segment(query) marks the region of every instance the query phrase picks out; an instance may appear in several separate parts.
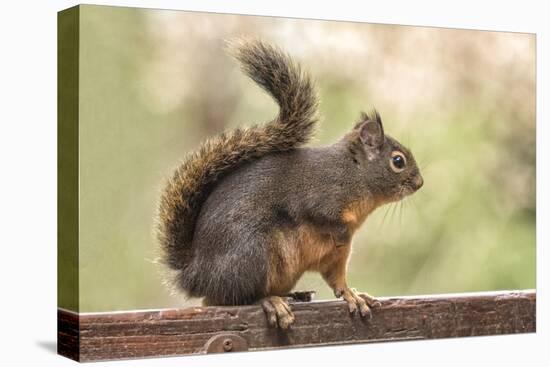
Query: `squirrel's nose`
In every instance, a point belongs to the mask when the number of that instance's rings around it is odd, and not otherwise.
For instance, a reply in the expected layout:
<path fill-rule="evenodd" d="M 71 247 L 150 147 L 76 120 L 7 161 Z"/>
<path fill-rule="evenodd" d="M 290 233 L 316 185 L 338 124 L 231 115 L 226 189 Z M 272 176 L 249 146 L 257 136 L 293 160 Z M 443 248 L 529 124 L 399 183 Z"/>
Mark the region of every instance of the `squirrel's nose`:
<path fill-rule="evenodd" d="M 424 182 L 422 177 L 419 173 L 419 175 L 417 175 L 414 181 L 414 182 L 416 189 L 416 190 L 420 189 L 423 185 Z"/>

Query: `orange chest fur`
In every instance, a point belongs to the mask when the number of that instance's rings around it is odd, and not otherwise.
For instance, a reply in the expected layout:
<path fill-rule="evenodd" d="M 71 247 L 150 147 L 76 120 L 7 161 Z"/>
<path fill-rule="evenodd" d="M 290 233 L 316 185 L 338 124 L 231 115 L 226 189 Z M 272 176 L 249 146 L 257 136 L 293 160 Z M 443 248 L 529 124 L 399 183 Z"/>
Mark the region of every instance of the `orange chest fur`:
<path fill-rule="evenodd" d="M 376 204 L 373 199 L 365 198 L 364 199 L 358 200 L 351 203 L 342 211 L 341 219 L 343 223 L 345 223 L 351 231 L 355 231 L 366 219 L 369 214 L 376 208 Z"/>
<path fill-rule="evenodd" d="M 333 264 L 339 262 L 343 258 L 348 259 L 351 243 L 339 243 L 334 237 L 329 234 L 320 232 L 319 229 L 309 225 L 303 225 L 294 230 L 286 230 L 277 231 L 274 235 L 271 251 L 268 271 L 267 292 L 271 294 L 284 295 L 290 291 L 305 271 L 316 271 L 323 272 Z"/>
<path fill-rule="evenodd" d="M 297 228 L 275 230 L 272 237 L 268 269 L 266 290 L 268 294 L 284 295 L 290 291 L 305 271 L 317 271 L 322 273 L 336 264 L 347 263 L 351 248 L 351 236 L 362 223 L 374 208 L 371 202 L 366 200 L 361 200 L 351 204 L 342 211 L 341 220 L 349 230 L 349 240 L 345 243 L 321 228 L 304 223 Z"/>

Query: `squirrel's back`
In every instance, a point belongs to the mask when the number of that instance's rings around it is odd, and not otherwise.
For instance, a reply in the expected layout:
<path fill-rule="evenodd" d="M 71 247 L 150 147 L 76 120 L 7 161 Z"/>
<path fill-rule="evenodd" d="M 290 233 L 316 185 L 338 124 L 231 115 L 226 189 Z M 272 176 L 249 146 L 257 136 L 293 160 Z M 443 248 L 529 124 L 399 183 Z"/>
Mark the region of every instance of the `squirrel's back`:
<path fill-rule="evenodd" d="M 304 144 L 310 139 L 317 121 L 317 96 L 312 81 L 290 57 L 277 48 L 256 40 L 252 41 L 239 40 L 230 44 L 229 51 L 239 62 L 243 71 L 275 99 L 280 109 L 278 116 L 270 122 L 248 128 L 234 130 L 208 140 L 195 152 L 190 154 L 176 170 L 168 181 L 161 197 L 158 213 L 157 234 L 161 246 L 163 262 L 176 271 L 183 272 L 192 260 L 193 251 L 192 246 L 196 222 L 202 205 L 214 187 L 215 183 L 244 163 L 269 154 L 291 150 Z"/>

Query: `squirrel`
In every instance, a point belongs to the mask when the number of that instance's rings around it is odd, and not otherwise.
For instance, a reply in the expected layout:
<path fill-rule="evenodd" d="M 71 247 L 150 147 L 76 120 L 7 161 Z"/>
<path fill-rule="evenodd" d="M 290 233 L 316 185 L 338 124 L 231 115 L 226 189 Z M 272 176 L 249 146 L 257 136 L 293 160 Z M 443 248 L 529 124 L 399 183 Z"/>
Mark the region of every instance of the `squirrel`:
<path fill-rule="evenodd" d="M 228 51 L 240 64 L 241 69 L 276 101 L 279 107 L 279 114 L 269 122 L 227 132 L 206 141 L 176 168 L 161 195 L 157 216 L 157 236 L 160 244 L 162 261 L 173 271 L 173 285 L 191 297 L 203 297 L 203 305 L 238 305 L 261 304 L 270 326 L 286 329 L 294 322 L 294 316 L 285 296 L 290 292 L 305 271 L 319 272 L 338 298 L 344 298 L 352 315 L 357 312 L 363 317 L 372 317 L 371 308 L 381 305 L 374 297 L 348 287 L 346 275 L 353 234 L 375 209 L 387 203 L 397 201 L 417 191 L 424 183 L 412 153 L 396 140 L 385 134 L 380 114 L 375 110 L 369 113 L 362 112 L 350 131 L 334 144 L 322 147 L 303 147 L 313 135 L 318 119 L 318 97 L 312 80 L 299 64 L 279 48 L 259 40 L 238 40 L 229 42 Z"/>

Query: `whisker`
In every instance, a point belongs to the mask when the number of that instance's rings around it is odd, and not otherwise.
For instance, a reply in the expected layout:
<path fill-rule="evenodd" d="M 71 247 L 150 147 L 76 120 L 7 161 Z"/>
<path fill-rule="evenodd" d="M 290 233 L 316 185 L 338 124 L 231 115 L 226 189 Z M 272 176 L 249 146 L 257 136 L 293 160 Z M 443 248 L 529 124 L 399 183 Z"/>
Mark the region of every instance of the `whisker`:
<path fill-rule="evenodd" d="M 397 206 L 397 202 L 394 202 L 392 205 L 392 211 L 390 217 L 391 215 L 390 221 L 394 221 L 393 220 Z"/>
<path fill-rule="evenodd" d="M 416 202 L 416 198 L 413 196 L 411 196 L 411 202 L 417 212 L 419 212 L 418 206 Z"/>
<path fill-rule="evenodd" d="M 402 225 L 403 219 L 402 221 L 403 215 L 403 208 L 404 200 L 401 200 L 400 204 L 399 219 L 399 225 L 402 226 Z"/>
<path fill-rule="evenodd" d="M 436 160 L 432 158 L 428 157 L 429 158 L 424 158 L 420 159 L 417 161 L 417 165 L 421 171 L 423 171 L 428 167 L 432 165 Z"/>
<path fill-rule="evenodd" d="M 402 200 L 400 200 L 397 204 L 397 218 L 399 226 L 401 227 L 401 210 Z"/>
<path fill-rule="evenodd" d="M 410 204 L 410 197 L 407 197 L 407 198 L 404 203 L 404 210 L 409 210 Z"/>
<path fill-rule="evenodd" d="M 381 229 L 385 228 L 384 227 L 385 222 L 387 215 L 390 210 L 391 206 L 391 205 L 392 204 L 388 205 L 384 214 L 381 224 Z"/>
<path fill-rule="evenodd" d="M 387 222 L 390 223 L 391 223 L 393 214 L 392 215 L 394 208 L 394 203 L 390 203 L 392 204 L 389 204 L 389 213 Z"/>
<path fill-rule="evenodd" d="M 432 167 L 433 161 L 429 161 L 431 162 L 420 164 L 419 166 L 422 171 L 425 171 L 428 167 Z"/>

